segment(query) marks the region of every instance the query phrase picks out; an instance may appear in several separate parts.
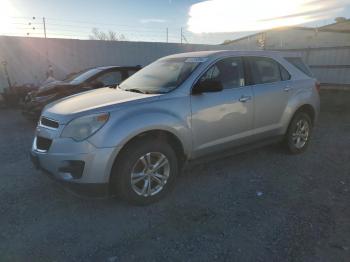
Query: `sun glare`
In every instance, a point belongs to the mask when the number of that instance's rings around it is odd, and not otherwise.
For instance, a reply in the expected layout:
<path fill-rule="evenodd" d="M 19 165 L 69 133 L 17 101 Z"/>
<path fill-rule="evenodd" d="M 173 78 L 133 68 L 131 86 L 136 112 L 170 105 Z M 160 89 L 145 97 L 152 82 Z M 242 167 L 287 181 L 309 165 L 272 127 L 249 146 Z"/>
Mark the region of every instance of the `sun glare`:
<path fill-rule="evenodd" d="M 228 32 L 257 31 L 280 27 L 304 24 L 310 22 L 329 18 L 333 17 L 343 9 L 347 3 L 348 5 L 350 0 L 258 0 L 212 0 L 198 3 L 191 6 L 189 13 L 188 29 L 195 33 Z"/>
<path fill-rule="evenodd" d="M 18 15 L 18 13 L 9 0 L 0 0 L 0 34 L 10 33 L 14 33 L 14 32 L 16 29 L 11 18 Z"/>

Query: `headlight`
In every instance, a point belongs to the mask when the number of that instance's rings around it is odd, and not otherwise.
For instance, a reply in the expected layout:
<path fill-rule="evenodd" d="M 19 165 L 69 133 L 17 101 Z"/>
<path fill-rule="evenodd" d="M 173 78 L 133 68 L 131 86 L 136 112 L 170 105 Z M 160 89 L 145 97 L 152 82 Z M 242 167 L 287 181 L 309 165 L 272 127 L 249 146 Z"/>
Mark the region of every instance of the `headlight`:
<path fill-rule="evenodd" d="M 64 129 L 60 137 L 71 138 L 77 141 L 81 141 L 86 139 L 91 136 L 95 133 L 107 122 L 109 118 L 109 114 L 107 113 L 103 113 L 99 114 L 96 114 L 80 117 L 77 118 L 68 123 L 68 124 Z"/>

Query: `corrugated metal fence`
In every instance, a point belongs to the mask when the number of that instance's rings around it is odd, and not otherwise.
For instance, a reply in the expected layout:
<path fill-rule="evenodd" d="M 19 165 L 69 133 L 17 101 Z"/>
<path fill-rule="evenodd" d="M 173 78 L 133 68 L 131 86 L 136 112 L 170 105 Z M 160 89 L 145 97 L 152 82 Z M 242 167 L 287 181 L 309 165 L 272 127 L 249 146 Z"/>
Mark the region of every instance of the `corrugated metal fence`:
<path fill-rule="evenodd" d="M 300 53 L 303 57 L 305 62 L 309 65 L 311 69 L 314 74 L 322 84 L 327 85 L 350 85 L 350 46 L 344 46 L 342 47 L 327 47 L 313 48 L 303 49 L 281 50 L 282 51 L 292 51 Z"/>

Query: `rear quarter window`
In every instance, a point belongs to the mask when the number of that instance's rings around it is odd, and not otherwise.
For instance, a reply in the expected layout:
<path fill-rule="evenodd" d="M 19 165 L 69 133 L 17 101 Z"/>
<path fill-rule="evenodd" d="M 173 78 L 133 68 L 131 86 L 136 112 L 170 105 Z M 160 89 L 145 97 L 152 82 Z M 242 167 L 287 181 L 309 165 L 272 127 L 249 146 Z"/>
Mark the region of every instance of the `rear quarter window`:
<path fill-rule="evenodd" d="M 291 76 L 289 72 L 281 65 L 280 66 L 280 70 L 282 81 L 287 81 L 291 79 Z"/>
<path fill-rule="evenodd" d="M 294 66 L 305 74 L 310 77 L 313 77 L 313 75 L 309 68 L 303 61 L 300 57 L 285 57 L 286 60 Z"/>

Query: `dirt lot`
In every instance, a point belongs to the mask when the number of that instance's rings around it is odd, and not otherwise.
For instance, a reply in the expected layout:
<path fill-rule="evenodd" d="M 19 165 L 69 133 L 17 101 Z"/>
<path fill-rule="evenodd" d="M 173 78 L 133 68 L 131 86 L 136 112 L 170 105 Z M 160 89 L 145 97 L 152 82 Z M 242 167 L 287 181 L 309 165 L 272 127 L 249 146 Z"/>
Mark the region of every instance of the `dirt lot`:
<path fill-rule="evenodd" d="M 350 261 L 350 92 L 322 92 L 323 109 L 310 148 L 305 154 L 296 156 L 287 155 L 277 146 L 271 146 L 200 165 L 190 167 L 179 180 L 174 191 L 163 201 L 147 207 L 133 207 L 114 199 L 101 200 L 77 198 L 34 169 L 29 161 L 28 152 L 31 145 L 34 128 L 16 111 L 0 110 L 0 261 L 165 261 L 209 261 L 216 260 L 239 261 Z"/>

